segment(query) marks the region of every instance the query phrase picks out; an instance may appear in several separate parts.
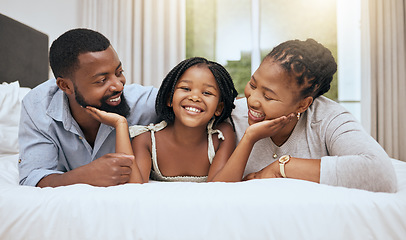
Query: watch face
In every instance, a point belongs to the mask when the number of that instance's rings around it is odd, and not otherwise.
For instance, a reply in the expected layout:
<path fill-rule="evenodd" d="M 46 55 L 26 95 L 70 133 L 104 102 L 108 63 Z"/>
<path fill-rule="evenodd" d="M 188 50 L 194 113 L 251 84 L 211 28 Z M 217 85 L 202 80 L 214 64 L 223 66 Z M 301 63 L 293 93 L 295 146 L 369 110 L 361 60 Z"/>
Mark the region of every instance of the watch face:
<path fill-rule="evenodd" d="M 289 155 L 285 155 L 283 156 L 279 159 L 280 164 L 281 163 L 285 163 L 289 161 L 290 160 L 290 156 Z"/>

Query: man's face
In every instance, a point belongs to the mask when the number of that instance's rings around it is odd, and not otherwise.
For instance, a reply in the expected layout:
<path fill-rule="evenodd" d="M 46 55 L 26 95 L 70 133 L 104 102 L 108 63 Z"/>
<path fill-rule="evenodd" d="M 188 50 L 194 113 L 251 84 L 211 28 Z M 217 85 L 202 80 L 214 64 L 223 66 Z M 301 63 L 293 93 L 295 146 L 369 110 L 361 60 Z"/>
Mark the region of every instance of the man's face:
<path fill-rule="evenodd" d="M 130 114 L 130 109 L 123 94 L 120 95 L 121 100 L 120 104 L 116 106 L 112 106 L 106 103 L 106 102 L 110 97 L 111 96 L 106 96 L 101 99 L 101 105 L 99 106 L 95 106 L 90 104 L 86 102 L 83 96 L 78 89 L 74 83 L 75 97 L 75 99 L 77 103 L 83 107 L 91 106 L 107 112 L 117 113 L 118 114 L 122 116 L 126 117 Z M 115 95 L 117 94 L 113 94 L 113 96 Z"/>
<path fill-rule="evenodd" d="M 78 58 L 79 62 L 79 67 L 73 75 L 72 80 L 74 88 L 74 92 L 76 102 L 83 107 L 92 106 L 105 111 L 117 113 L 123 116 L 127 116 L 130 109 L 126 101 L 122 92 L 126 81 L 120 61 L 114 49 L 111 46 L 104 51 L 96 52 L 91 52 L 80 54 Z"/>

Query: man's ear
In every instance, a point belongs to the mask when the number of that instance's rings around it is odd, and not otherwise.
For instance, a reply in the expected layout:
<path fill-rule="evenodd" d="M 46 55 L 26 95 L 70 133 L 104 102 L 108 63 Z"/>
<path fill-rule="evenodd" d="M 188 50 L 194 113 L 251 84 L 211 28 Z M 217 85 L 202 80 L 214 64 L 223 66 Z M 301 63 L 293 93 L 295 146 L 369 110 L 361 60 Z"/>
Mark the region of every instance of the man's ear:
<path fill-rule="evenodd" d="M 300 103 L 297 111 L 298 113 L 302 113 L 305 112 L 312 103 L 313 101 L 313 97 L 309 96 L 304 99 L 302 99 Z"/>
<path fill-rule="evenodd" d="M 218 116 L 216 117 L 220 116 L 224 108 L 224 103 L 222 102 L 220 102 L 217 107 L 215 112 L 215 116 Z"/>
<path fill-rule="evenodd" d="M 71 80 L 66 78 L 59 77 L 56 79 L 56 83 L 59 88 L 64 92 L 69 95 L 73 94 L 74 92 L 73 84 Z"/>

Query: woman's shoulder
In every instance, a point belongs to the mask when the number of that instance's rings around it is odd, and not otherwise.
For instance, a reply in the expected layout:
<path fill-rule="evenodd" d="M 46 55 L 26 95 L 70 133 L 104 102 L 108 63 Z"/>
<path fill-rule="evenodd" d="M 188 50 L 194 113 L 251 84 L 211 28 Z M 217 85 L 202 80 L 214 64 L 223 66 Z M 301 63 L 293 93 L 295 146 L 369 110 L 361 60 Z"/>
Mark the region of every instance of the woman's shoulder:
<path fill-rule="evenodd" d="M 324 96 L 320 96 L 314 100 L 312 104 L 307 111 L 308 118 L 313 122 L 318 122 L 323 121 L 323 122 L 334 119 L 338 116 L 343 115 L 347 117 L 353 118 L 352 114 L 342 106 L 338 103 Z"/>

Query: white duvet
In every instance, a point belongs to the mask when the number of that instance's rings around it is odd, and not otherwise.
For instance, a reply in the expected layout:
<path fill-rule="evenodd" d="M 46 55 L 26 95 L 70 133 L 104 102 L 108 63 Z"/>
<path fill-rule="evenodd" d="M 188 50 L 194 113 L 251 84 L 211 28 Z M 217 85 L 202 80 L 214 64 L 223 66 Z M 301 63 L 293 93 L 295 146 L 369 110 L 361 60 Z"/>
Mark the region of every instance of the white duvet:
<path fill-rule="evenodd" d="M 18 185 L 17 154 L 0 158 L 0 239 L 16 240 L 21 239 L 180 239 L 359 239 L 406 239 L 406 163 L 393 159 L 398 178 L 399 191 L 395 194 L 371 192 L 317 184 L 305 181 L 289 179 L 275 179 L 259 180 L 237 183 L 170 183 L 154 182 L 146 184 L 128 184 L 112 187 L 94 187 L 83 184 L 54 188 L 37 188 Z"/>

